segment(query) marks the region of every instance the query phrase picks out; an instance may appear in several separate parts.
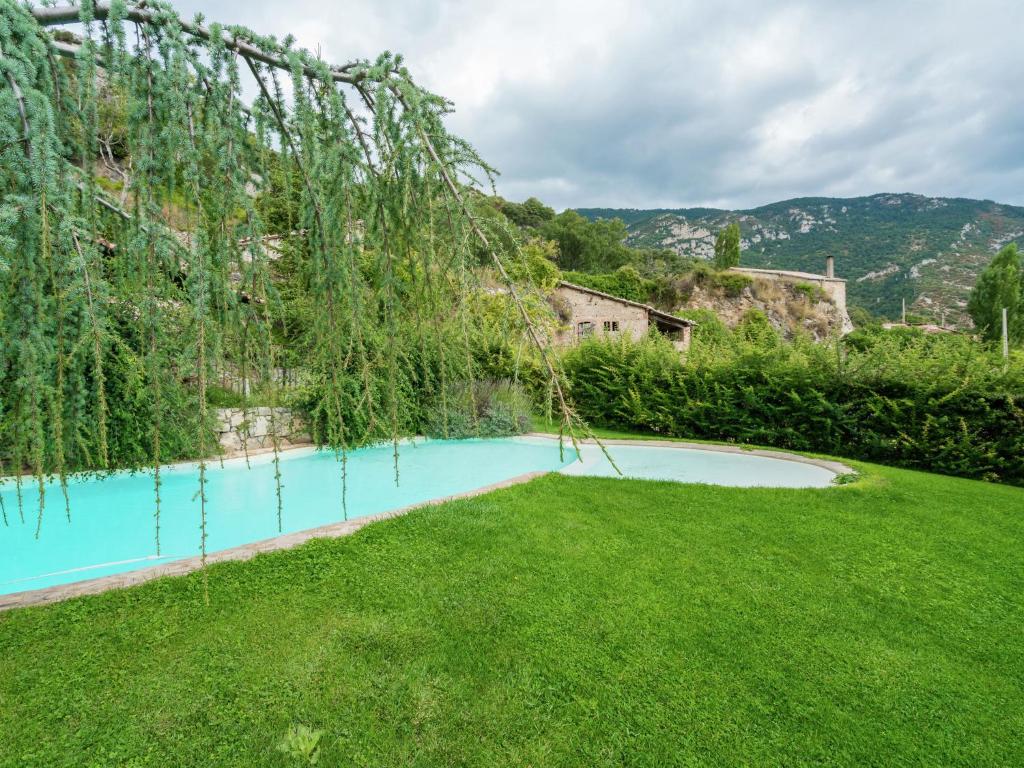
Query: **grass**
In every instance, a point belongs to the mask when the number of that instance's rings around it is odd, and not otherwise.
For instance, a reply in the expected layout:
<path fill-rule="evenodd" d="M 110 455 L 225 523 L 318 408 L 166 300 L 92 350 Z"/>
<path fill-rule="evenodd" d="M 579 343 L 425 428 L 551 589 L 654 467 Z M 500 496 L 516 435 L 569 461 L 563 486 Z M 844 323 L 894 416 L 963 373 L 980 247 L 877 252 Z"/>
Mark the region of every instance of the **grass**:
<path fill-rule="evenodd" d="M 0 614 L 0 766 L 280 766 L 304 764 L 275 749 L 287 733 L 319 734 L 320 766 L 900 765 L 999 766 L 1024 764 L 1024 490 L 857 463 L 864 477 L 850 486 L 819 490 L 746 490 L 637 481 L 552 476 L 477 498 L 446 504 L 368 527 L 353 536 L 209 568 L 211 607 L 204 608 L 199 574 L 49 606 Z"/>

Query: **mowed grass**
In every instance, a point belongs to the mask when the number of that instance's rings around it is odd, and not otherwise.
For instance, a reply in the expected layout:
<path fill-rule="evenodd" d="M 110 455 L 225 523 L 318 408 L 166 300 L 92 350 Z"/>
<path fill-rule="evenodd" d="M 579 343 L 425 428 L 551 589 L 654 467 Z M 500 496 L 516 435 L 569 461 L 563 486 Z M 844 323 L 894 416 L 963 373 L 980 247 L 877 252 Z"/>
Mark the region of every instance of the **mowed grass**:
<path fill-rule="evenodd" d="M 853 485 L 821 490 L 744 490 L 648 482 L 551 476 L 485 496 L 435 507 L 367 527 L 355 535 L 209 569 L 210 608 L 204 608 L 199 574 L 45 607 L 0 613 L 0 766 L 295 766 L 274 747 L 292 724 L 323 730 L 321 766 L 915 765 L 1007 766 L 1024 764 L 1024 490 L 860 464 L 864 477 Z"/>

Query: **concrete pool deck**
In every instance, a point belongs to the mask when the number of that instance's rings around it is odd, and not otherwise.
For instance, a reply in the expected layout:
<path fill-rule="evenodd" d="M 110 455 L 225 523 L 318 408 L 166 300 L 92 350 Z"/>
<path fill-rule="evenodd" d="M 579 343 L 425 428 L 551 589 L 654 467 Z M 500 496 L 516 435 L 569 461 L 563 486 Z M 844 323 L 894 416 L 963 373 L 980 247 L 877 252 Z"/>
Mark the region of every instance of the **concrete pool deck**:
<path fill-rule="evenodd" d="M 294 548 L 314 538 L 335 538 L 350 535 L 372 523 L 400 516 L 415 510 L 459 499 L 471 498 L 496 490 L 524 483 L 550 473 L 540 471 L 523 474 L 462 493 L 438 498 L 374 514 L 272 537 L 210 553 L 206 558 L 206 564 L 249 560 L 257 554 Z M 53 603 L 81 596 L 98 594 L 107 590 L 131 587 L 162 577 L 184 575 L 202 569 L 204 560 L 198 555 L 145 568 L 54 586 L 0 595 L 0 611 Z M 733 445 L 661 440 L 601 439 L 605 446 L 641 446 L 710 451 L 757 456 L 814 465 L 840 475 L 853 473 L 851 468 L 839 462 L 802 456 L 786 452 L 762 449 L 746 449 Z M 558 436 L 545 433 L 529 433 L 529 437 L 558 440 Z M 308 446 L 292 446 L 282 451 L 308 450 Z M 579 440 L 580 444 L 597 445 L 597 440 Z M 267 451 L 249 451 L 251 457 Z M 573 450 L 570 442 L 566 441 L 567 451 Z"/>

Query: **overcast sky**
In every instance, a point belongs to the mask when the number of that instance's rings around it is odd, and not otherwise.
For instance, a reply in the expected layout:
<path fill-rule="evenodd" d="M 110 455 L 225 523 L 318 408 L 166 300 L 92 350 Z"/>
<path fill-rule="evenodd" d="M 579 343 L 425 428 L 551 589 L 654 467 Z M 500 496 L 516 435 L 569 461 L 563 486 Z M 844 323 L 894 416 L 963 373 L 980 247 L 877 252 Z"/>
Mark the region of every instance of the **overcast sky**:
<path fill-rule="evenodd" d="M 698 205 L 738 208 L 806 195 L 852 196 L 886 191 L 974 197 L 1024 205 L 1024 1 L 911 2 L 852 0 L 847 2 L 747 0 L 729 2 L 580 0 L 519 0 L 515 3 L 459 0 L 178 0 L 176 6 L 187 16 L 200 9 L 212 20 L 243 24 L 263 33 L 295 35 L 301 44 L 338 63 L 388 50 L 402 53 L 418 82 L 456 102 L 449 127 L 470 141 L 501 173 L 498 192 L 515 201 L 534 195 L 554 206 L 672 207 Z"/>

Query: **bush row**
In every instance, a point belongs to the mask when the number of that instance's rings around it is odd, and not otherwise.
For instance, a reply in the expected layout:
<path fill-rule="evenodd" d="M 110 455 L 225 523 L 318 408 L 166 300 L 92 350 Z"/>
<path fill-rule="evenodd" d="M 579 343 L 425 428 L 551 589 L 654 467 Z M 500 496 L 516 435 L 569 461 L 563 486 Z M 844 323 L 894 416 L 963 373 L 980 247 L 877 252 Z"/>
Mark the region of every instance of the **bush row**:
<path fill-rule="evenodd" d="M 728 345 L 719 342 L 712 348 L 698 344 L 684 362 L 670 345 L 656 338 L 636 342 L 591 340 L 567 352 L 563 362 L 578 412 L 592 424 L 683 437 L 703 438 L 818 452 L 949 474 L 1024 485 L 1024 367 L 1019 362 L 1009 366 L 967 338 L 855 338 L 849 343 L 822 346 L 808 343 L 782 344 L 735 334 Z"/>

